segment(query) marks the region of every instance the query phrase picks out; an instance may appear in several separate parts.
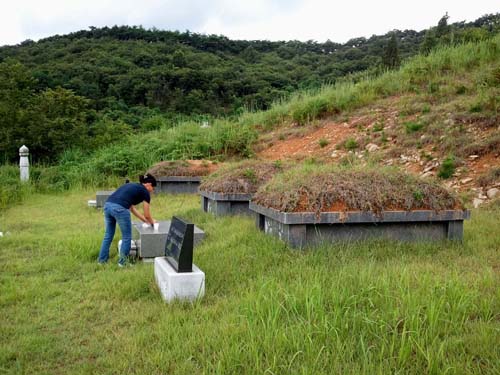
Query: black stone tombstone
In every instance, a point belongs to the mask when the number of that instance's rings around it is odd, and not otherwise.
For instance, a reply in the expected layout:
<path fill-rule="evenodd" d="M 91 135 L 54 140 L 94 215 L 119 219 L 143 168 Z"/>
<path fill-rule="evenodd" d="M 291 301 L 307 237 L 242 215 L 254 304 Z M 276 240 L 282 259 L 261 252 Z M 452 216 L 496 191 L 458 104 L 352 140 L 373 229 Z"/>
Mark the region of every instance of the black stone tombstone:
<path fill-rule="evenodd" d="M 194 228 L 194 224 L 188 222 L 180 218 L 173 216 L 166 241 L 165 250 L 165 255 L 168 261 L 176 271 L 180 273 L 185 272 L 192 272 L 193 248 Z"/>

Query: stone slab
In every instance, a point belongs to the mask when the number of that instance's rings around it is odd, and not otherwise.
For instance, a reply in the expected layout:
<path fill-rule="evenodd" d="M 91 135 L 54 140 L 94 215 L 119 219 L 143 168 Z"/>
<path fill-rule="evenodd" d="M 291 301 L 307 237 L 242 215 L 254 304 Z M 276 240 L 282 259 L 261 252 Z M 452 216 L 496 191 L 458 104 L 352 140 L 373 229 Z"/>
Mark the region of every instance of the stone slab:
<path fill-rule="evenodd" d="M 96 208 L 97 206 L 97 201 L 95 200 L 88 200 L 88 207 L 91 207 Z"/>
<path fill-rule="evenodd" d="M 154 271 L 155 279 L 161 295 L 165 302 L 169 303 L 175 300 L 182 300 L 193 301 L 204 296 L 205 292 L 205 274 L 193 263 L 193 272 L 189 272 L 177 273 L 174 269 L 168 262 L 165 257 L 156 257 L 154 261 Z"/>
<path fill-rule="evenodd" d="M 132 225 L 133 239 L 138 240 L 138 252 L 140 258 L 146 258 L 163 257 L 165 254 L 165 246 L 171 222 L 170 220 L 168 221 L 160 221 L 158 230 L 154 230 L 151 226 L 144 228 L 141 222 L 133 222 Z M 194 225 L 194 231 L 193 246 L 196 247 L 203 239 L 205 235 L 204 231 Z"/>
<path fill-rule="evenodd" d="M 154 193 L 184 194 L 196 194 L 201 181 L 201 177 L 197 176 L 171 176 L 169 177 L 161 177 L 157 178 L 157 186 Z"/>
<path fill-rule="evenodd" d="M 268 217 L 285 224 L 333 224 L 366 223 L 399 222 L 442 221 L 464 220 L 470 218 L 470 210 L 444 210 L 440 211 L 426 210 L 404 211 L 382 211 L 380 215 L 370 212 L 353 211 L 343 212 L 323 212 L 318 216 L 315 212 L 293 213 L 282 212 L 275 209 L 266 207 L 250 202 L 249 206 L 250 210 Z"/>
<path fill-rule="evenodd" d="M 201 206 L 204 212 L 208 212 L 217 216 L 234 215 L 253 215 L 253 212 L 249 208 L 249 203 L 252 197 L 252 194 L 226 194 L 214 192 L 202 191 L 200 189 L 199 193 L 201 197 Z"/>
<path fill-rule="evenodd" d="M 96 196 L 96 207 L 98 208 L 102 208 L 104 205 L 109 196 L 114 192 L 114 190 L 108 191 L 110 190 L 106 191 L 97 191 Z"/>
<path fill-rule="evenodd" d="M 210 199 L 220 201 L 250 201 L 253 195 L 254 194 L 232 193 L 227 193 L 229 194 L 224 193 L 214 192 L 202 190 L 199 190 L 199 194 Z"/>

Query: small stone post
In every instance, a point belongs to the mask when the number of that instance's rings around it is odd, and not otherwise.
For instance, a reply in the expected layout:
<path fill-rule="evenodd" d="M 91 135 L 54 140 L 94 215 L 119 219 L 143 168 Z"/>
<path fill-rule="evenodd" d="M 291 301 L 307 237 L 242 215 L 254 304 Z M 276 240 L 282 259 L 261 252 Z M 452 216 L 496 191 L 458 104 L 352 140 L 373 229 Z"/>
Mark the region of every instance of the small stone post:
<path fill-rule="evenodd" d="M 29 149 L 24 145 L 19 149 L 20 163 L 19 161 L 20 169 L 20 177 L 21 181 L 28 181 L 29 179 L 29 158 L 28 160 L 29 153 Z"/>

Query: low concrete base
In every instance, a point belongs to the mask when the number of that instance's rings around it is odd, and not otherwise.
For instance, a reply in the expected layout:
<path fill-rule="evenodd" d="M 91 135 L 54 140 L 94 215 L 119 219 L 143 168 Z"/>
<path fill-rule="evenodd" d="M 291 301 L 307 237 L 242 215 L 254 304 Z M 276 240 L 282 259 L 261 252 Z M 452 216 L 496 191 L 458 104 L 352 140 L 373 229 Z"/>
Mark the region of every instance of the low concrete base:
<path fill-rule="evenodd" d="M 133 240 L 131 240 L 131 247 L 129 255 L 129 257 L 133 258 L 137 258 L 138 254 L 138 250 L 137 252 L 138 246 L 137 241 Z M 119 255 L 122 242 L 122 240 L 119 240 L 117 248 L 118 254 Z"/>
<path fill-rule="evenodd" d="M 436 241 L 448 239 L 461 241 L 463 237 L 463 220 L 470 218 L 470 211 L 450 210 L 437 212 L 428 210 L 414 211 L 385 211 L 379 216 L 369 212 L 328 212 L 322 213 L 318 216 L 313 213 L 286 213 L 251 203 L 250 208 L 257 213 L 256 220 L 257 227 L 266 233 L 276 236 L 294 247 L 300 248 L 315 245 L 326 242 L 356 241 L 377 238 L 402 241 Z"/>
<path fill-rule="evenodd" d="M 251 215 L 255 214 L 249 209 L 249 203 L 252 197 L 252 194 L 226 194 L 214 192 L 202 191 L 200 189 L 199 193 L 201 197 L 201 207 L 203 211 L 211 213 L 216 216 L 237 215 Z"/>
<path fill-rule="evenodd" d="M 155 279 L 163 299 L 168 303 L 174 300 L 184 300 L 193 301 L 204 296 L 205 292 L 205 273 L 193 264 L 193 272 L 177 273 L 174 269 L 168 262 L 166 257 L 156 257 L 154 263 L 154 269 Z"/>
<path fill-rule="evenodd" d="M 196 176 L 190 177 L 192 176 L 183 177 L 185 176 L 173 176 L 169 177 L 161 177 L 157 178 L 157 186 L 154 193 L 184 194 L 196 194 L 201 181 L 201 177 Z"/>
<path fill-rule="evenodd" d="M 97 206 L 97 201 L 95 200 L 88 200 L 88 207 L 96 208 Z"/>
<path fill-rule="evenodd" d="M 158 230 L 154 230 L 151 226 L 143 227 L 142 222 L 133 222 L 132 231 L 133 238 L 137 243 L 139 258 L 146 258 L 163 257 L 165 254 L 165 248 L 167 236 L 170 229 L 171 221 L 160 221 Z M 193 246 L 195 247 L 204 239 L 205 232 L 196 226 L 194 228 L 194 233 Z"/>

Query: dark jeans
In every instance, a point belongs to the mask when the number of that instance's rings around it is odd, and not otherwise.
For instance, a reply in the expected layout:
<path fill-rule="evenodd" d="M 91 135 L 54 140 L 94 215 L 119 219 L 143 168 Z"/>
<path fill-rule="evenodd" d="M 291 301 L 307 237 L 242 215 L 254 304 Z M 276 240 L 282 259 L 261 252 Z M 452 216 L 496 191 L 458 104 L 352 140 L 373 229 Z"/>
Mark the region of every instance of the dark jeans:
<path fill-rule="evenodd" d="M 132 237 L 131 220 L 130 211 L 120 205 L 106 201 L 104 208 L 105 234 L 102 243 L 99 255 L 98 262 L 103 263 L 107 262 L 109 258 L 109 252 L 111 244 L 113 240 L 116 228 L 116 224 L 117 222 L 122 233 L 122 242 L 120 250 L 119 264 L 124 264 L 129 256 Z"/>

